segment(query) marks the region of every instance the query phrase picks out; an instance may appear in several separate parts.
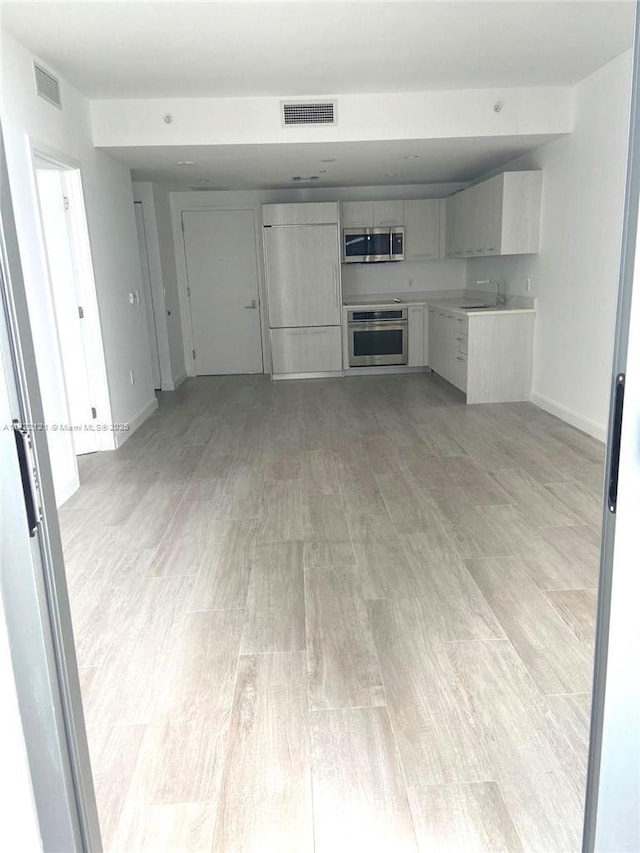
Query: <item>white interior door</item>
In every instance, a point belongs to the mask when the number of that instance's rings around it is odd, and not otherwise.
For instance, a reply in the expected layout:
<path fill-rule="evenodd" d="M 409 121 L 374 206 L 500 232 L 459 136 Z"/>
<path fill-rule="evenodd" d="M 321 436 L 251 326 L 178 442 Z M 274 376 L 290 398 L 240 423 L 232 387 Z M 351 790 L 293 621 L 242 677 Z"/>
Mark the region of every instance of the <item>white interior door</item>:
<path fill-rule="evenodd" d="M 640 495 L 640 85 L 640 17 L 636 16 L 634 64 L 632 83 L 629 153 L 614 352 L 605 480 L 605 504 L 603 512 L 601 563 L 598 605 L 590 747 L 586 797 L 584 853 L 608 853 L 640 850 L 640 629 L 638 623 L 638 606 L 640 599 L 639 543 Z M 612 286 L 613 282 L 604 281 L 602 286 Z"/>
<path fill-rule="evenodd" d="M 144 304 L 148 330 L 153 381 L 155 390 L 162 387 L 159 351 L 155 315 L 151 287 L 151 282 L 143 206 L 142 202 L 134 202 L 139 251 L 143 278 Z"/>
<path fill-rule="evenodd" d="M 320 225 L 276 226 L 264 228 L 266 274 L 269 303 L 269 321 L 271 328 L 341 325 L 341 303 L 338 229 L 336 225 Z"/>
<path fill-rule="evenodd" d="M 254 221 L 253 212 L 249 210 L 205 210 L 183 212 L 184 238 L 196 374 L 236 374 L 263 373 L 263 366 Z"/>
<path fill-rule="evenodd" d="M 73 255 L 65 206 L 65 199 L 61 172 L 54 168 L 38 168 L 37 173 L 38 191 L 44 238 L 55 315 L 50 320 L 56 327 L 66 391 L 70 424 L 73 428 L 73 440 L 76 456 L 100 450 L 98 433 L 93 430 L 94 420 L 93 412 L 94 402 L 82 325 L 85 311 L 78 294 Z"/>

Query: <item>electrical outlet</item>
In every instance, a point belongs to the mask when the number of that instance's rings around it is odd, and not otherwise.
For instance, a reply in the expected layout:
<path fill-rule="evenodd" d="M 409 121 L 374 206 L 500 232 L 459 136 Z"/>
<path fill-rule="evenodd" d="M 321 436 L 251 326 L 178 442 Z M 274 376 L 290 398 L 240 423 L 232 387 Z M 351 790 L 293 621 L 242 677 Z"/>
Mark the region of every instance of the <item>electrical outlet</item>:
<path fill-rule="evenodd" d="M 136 300 L 135 297 L 135 293 L 131 292 L 130 292 L 128 296 L 130 305 L 134 305 Z"/>
<path fill-rule="evenodd" d="M 130 381 L 133 386 L 135 384 L 135 380 L 134 371 L 132 370 L 130 370 Z"/>

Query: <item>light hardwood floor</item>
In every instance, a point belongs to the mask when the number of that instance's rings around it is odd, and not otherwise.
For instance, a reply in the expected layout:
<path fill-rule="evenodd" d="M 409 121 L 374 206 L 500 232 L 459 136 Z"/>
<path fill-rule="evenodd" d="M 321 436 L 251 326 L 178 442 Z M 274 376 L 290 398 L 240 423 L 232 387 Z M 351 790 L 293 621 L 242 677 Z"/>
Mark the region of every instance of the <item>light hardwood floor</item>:
<path fill-rule="evenodd" d="M 427 374 L 275 383 L 263 377 L 207 377 L 189 381 L 173 394 L 162 394 L 159 410 L 118 451 L 81 458 L 82 487 L 60 512 L 90 748 L 105 848 L 124 851 L 214 850 L 218 853 L 398 853 L 402 851 L 579 851 L 584 793 L 598 561 L 603 447 L 529 403 L 466 407 L 457 390 Z"/>

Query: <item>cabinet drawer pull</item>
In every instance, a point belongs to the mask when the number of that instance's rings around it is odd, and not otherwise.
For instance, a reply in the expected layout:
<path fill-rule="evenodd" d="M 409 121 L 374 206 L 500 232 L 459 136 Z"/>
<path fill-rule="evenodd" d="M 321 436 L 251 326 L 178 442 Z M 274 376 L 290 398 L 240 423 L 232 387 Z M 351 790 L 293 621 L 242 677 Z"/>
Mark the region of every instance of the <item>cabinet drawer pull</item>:
<path fill-rule="evenodd" d="M 457 360 L 464 361 L 466 360 L 466 358 L 460 355 L 457 355 L 456 358 Z"/>
<path fill-rule="evenodd" d="M 293 335 L 326 335 L 329 331 L 325 329 L 306 329 L 294 330 L 288 330 L 288 334 Z"/>

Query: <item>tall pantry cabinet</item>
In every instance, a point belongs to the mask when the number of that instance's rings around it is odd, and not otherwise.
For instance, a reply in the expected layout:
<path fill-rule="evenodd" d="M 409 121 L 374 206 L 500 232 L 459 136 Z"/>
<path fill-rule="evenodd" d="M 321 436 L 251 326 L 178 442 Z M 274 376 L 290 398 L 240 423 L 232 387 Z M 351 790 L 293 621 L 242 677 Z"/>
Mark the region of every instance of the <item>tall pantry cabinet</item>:
<path fill-rule="evenodd" d="M 274 204 L 263 206 L 263 238 L 273 378 L 291 378 L 309 375 L 341 375 L 342 363 L 340 252 L 337 203 Z"/>

